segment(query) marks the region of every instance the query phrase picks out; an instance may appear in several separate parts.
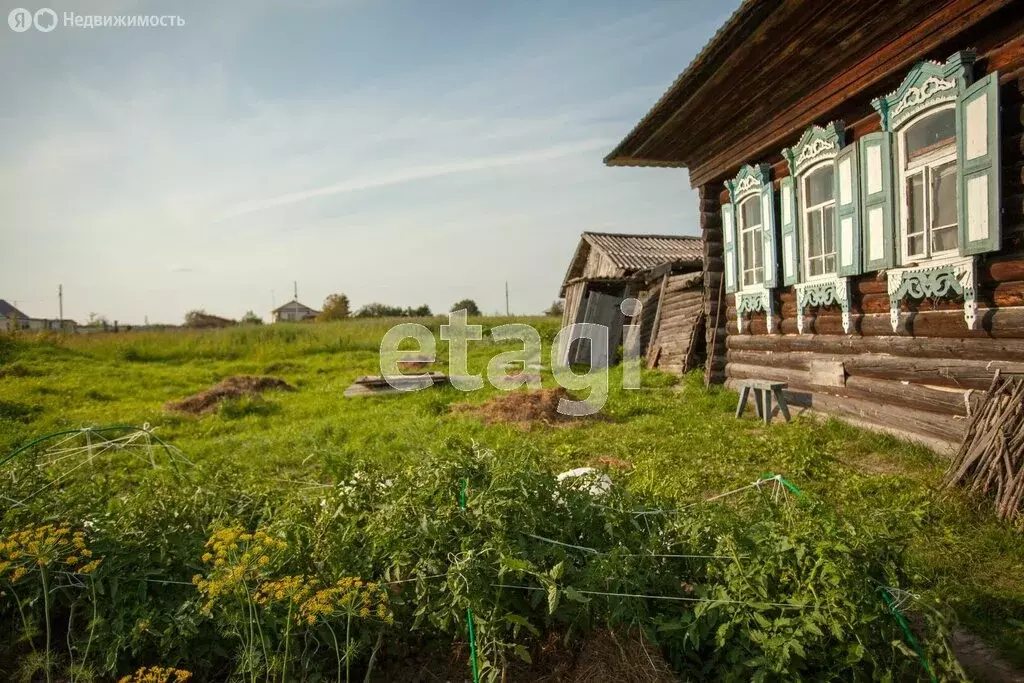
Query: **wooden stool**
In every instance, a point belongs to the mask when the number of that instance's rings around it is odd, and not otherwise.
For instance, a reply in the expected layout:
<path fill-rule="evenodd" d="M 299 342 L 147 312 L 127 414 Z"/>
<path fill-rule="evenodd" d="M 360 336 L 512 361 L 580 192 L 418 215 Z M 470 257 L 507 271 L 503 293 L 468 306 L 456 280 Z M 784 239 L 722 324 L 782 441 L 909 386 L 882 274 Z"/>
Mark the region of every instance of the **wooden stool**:
<path fill-rule="evenodd" d="M 737 419 L 741 417 L 752 389 L 754 392 L 755 406 L 758 418 L 763 420 L 766 425 L 772 421 L 772 396 L 774 395 L 780 410 L 787 422 L 792 420 L 782 390 L 787 388 L 787 383 L 762 380 L 744 380 L 741 390 L 736 415 Z"/>

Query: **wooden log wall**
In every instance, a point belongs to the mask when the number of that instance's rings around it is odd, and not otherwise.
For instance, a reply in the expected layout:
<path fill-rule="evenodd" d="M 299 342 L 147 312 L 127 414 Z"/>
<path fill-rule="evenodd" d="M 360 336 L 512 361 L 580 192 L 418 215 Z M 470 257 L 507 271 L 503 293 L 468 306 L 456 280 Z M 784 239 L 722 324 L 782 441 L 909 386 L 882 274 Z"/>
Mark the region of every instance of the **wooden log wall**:
<path fill-rule="evenodd" d="M 703 329 L 699 324 L 704 303 L 703 290 L 703 276 L 700 272 L 672 275 L 666 281 L 657 330 L 654 341 L 657 348 L 658 358 L 657 367 L 676 374 L 682 374 L 699 365 L 703 362 L 704 343 L 693 345 L 693 334 L 698 333 L 703 334 Z"/>
<path fill-rule="evenodd" d="M 704 278 L 706 372 L 706 380 L 713 383 L 721 383 L 725 381 L 726 355 L 726 302 L 723 285 L 723 241 L 720 206 L 721 202 L 719 192 L 720 185 L 706 184 L 698 187 L 699 219 L 703 244 Z"/>
<path fill-rule="evenodd" d="M 769 379 L 788 382 L 790 403 L 837 415 L 862 425 L 899 434 L 945 450 L 953 449 L 963 437 L 967 415 L 989 387 L 994 371 L 1024 378 L 1024 23 L 977 36 L 978 43 L 946 45 L 929 59 L 967 47 L 978 47 L 979 72 L 998 68 L 1001 74 L 1002 202 L 1002 251 L 982 258 L 978 270 L 978 320 L 975 331 L 966 328 L 961 301 L 903 301 L 897 331 L 891 328 L 884 273 L 868 273 L 852 280 L 852 332 L 845 334 L 838 306 L 804 310 L 804 334 L 798 334 L 795 295 L 793 288 L 776 288 L 773 334 L 769 335 L 764 313 L 745 318 L 742 335 L 738 331 L 734 295 L 726 296 L 719 339 L 728 339 L 724 374 L 712 363 L 711 377 L 735 389 L 744 379 Z M 720 184 L 701 186 L 700 213 L 707 257 L 721 256 L 720 203 L 728 198 Z M 847 124 L 848 143 L 878 128 L 877 116 L 869 115 Z M 717 270 L 706 275 L 706 291 L 717 295 L 721 274 Z M 771 159 L 775 184 L 788 170 L 780 157 Z M 863 101 L 849 104 L 847 114 L 863 110 Z M 714 301 L 707 306 L 714 320 Z M 708 325 L 709 344 L 715 326 Z M 832 118 L 845 118 L 841 109 Z"/>

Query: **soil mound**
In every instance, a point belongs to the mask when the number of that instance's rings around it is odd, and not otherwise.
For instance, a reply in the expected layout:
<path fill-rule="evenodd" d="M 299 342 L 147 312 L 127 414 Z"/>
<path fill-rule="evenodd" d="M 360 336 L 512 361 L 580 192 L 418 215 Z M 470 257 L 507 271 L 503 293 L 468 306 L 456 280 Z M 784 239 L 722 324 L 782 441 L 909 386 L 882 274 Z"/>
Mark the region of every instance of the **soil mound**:
<path fill-rule="evenodd" d="M 481 404 L 473 404 L 465 403 L 452 406 L 453 412 L 480 416 L 486 424 L 501 423 L 512 423 L 527 427 L 535 423 L 553 424 L 571 422 L 582 418 L 560 413 L 558 407 L 560 399 L 576 400 L 563 388 L 528 391 L 514 391 L 494 398 Z"/>
<path fill-rule="evenodd" d="M 567 645 L 559 634 L 553 633 L 532 648 L 532 661 L 529 665 L 513 658 L 498 680 L 515 683 L 673 683 L 678 680 L 660 651 L 634 629 L 628 633 L 600 630 L 588 634 L 583 641 L 575 640 Z M 370 679 L 376 683 L 395 681 L 427 682 L 431 681 L 463 681 L 469 679 L 468 652 L 465 643 L 458 643 L 445 657 L 438 654 L 431 656 L 415 652 L 393 653 L 385 658 Z"/>
<path fill-rule="evenodd" d="M 256 396 L 267 390 L 277 390 L 294 391 L 296 389 L 280 378 L 268 376 L 256 376 L 240 375 L 226 378 L 217 384 L 205 390 L 194 395 L 178 401 L 171 401 L 165 404 L 165 410 L 196 415 L 202 415 L 216 410 L 221 401 L 231 398 L 240 398 L 246 396 Z"/>

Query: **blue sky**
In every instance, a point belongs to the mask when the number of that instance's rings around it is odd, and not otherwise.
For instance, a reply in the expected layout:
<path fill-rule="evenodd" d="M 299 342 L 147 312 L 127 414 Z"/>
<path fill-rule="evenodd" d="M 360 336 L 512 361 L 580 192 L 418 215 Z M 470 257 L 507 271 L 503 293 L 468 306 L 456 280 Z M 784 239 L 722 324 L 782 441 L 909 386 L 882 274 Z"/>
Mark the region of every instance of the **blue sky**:
<path fill-rule="evenodd" d="M 126 323 L 179 322 L 192 307 L 235 318 L 252 309 L 262 316 L 291 297 L 292 281 L 298 279 L 300 300 L 316 307 L 332 292 L 346 292 L 355 306 L 375 301 L 404 306 L 426 303 L 439 312 L 465 296 L 476 300 L 485 312 L 504 311 L 504 281 L 509 281 L 513 313 L 537 313 L 553 301 L 579 235 L 583 230 L 697 235 L 695 198 L 684 170 L 605 168 L 600 160 L 631 129 L 739 3 L 671 0 L 638 1 L 340 0 L 134 3 L 116 0 L 66 0 L 47 4 L 60 14 L 179 14 L 187 24 L 179 28 L 77 28 L 60 25 L 51 33 L 15 33 L 0 23 L 0 237 L 0 295 L 34 317 L 57 317 L 57 284 L 65 285 L 65 316 L 84 321 L 92 311 Z M 4 18 L 15 7 L 39 9 L 25 0 L 0 0 Z"/>

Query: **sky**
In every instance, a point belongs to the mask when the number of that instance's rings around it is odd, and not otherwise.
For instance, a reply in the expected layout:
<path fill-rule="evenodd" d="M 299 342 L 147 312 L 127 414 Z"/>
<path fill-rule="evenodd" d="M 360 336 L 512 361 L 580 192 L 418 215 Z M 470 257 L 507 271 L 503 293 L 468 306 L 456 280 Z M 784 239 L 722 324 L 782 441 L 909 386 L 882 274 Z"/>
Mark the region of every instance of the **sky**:
<path fill-rule="evenodd" d="M 58 317 L 57 285 L 64 285 L 64 316 L 84 322 L 92 312 L 124 324 L 181 323 L 186 311 L 197 308 L 235 319 L 251 309 L 262 317 L 291 298 L 296 280 L 300 301 L 317 308 L 330 293 L 346 293 L 354 308 L 372 302 L 446 310 L 457 300 L 471 297 L 485 313 L 504 312 L 507 281 L 512 314 L 539 313 L 554 301 L 581 231 L 698 235 L 696 198 L 684 169 L 607 168 L 601 161 L 644 115 L 739 3 L 708 0 L 289 0 L 129 2 L 125 0 L 51 0 L 46 6 L 23 0 L 0 0 L 3 17 L 16 8 L 55 10 L 60 20 L 52 32 L 16 32 L 0 23 L 0 295 L 31 317 Z M 64 15 L 175 15 L 185 26 L 88 28 L 64 25 Z"/>

